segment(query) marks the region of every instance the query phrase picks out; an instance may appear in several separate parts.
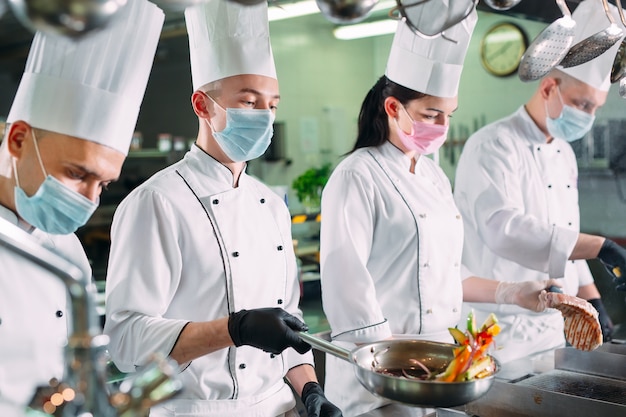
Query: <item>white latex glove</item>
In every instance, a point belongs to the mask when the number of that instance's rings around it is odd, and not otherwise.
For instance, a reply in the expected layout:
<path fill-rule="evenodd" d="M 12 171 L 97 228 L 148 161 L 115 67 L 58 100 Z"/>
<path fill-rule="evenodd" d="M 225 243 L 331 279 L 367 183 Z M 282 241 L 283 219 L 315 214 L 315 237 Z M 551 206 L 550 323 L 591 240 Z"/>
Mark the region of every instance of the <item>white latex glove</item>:
<path fill-rule="evenodd" d="M 545 295 L 548 287 L 555 286 L 560 287 L 559 280 L 551 279 L 544 281 L 505 282 L 503 281 L 499 282 L 495 294 L 495 301 L 499 304 L 514 304 L 527 309 L 537 312 L 542 312 L 547 308 Z"/>

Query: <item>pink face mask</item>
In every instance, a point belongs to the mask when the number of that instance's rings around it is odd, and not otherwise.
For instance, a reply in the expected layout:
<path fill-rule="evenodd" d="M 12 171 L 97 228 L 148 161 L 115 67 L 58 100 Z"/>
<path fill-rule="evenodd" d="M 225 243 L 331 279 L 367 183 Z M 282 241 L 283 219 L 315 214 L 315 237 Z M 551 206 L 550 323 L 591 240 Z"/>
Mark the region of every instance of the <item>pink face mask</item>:
<path fill-rule="evenodd" d="M 412 130 L 410 134 L 405 133 L 400 127 L 396 118 L 397 133 L 403 145 L 409 150 L 415 151 L 419 154 L 427 155 L 436 152 L 443 144 L 447 138 L 448 126 L 439 124 L 432 124 L 413 120 L 404 107 L 403 108 L 405 112 L 412 122 Z"/>

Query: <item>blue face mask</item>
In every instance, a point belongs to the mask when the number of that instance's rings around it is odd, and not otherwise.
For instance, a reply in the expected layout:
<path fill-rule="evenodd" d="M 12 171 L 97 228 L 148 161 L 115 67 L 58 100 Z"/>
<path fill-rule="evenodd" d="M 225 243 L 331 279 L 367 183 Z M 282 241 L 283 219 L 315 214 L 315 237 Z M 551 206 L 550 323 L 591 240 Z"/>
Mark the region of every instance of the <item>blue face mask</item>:
<path fill-rule="evenodd" d="M 234 162 L 242 162 L 251 160 L 263 155 L 269 146 L 273 135 L 273 129 L 274 115 L 270 109 L 253 109 L 231 108 L 224 109 L 212 99 L 211 99 L 216 105 L 226 112 L 226 126 L 221 132 L 216 132 L 210 121 L 208 122 L 213 131 L 213 135 L 223 152 Z"/>
<path fill-rule="evenodd" d="M 560 93 L 560 89 L 557 86 L 557 92 L 563 108 L 560 116 L 555 119 L 549 118 L 547 106 L 547 101 L 545 102 L 546 112 L 546 127 L 551 136 L 571 142 L 581 138 L 590 130 L 595 120 L 595 116 L 570 106 L 564 104 Z"/>
<path fill-rule="evenodd" d="M 47 175 L 40 156 L 36 139 L 33 131 L 33 138 L 38 159 L 43 172 L 46 177 L 35 194 L 29 197 L 20 186 L 14 158 L 13 164 L 16 180 L 16 186 L 14 190 L 16 209 L 20 217 L 33 226 L 51 234 L 69 234 L 74 232 L 88 221 L 98 205 L 80 194 L 67 187 L 51 175 Z"/>

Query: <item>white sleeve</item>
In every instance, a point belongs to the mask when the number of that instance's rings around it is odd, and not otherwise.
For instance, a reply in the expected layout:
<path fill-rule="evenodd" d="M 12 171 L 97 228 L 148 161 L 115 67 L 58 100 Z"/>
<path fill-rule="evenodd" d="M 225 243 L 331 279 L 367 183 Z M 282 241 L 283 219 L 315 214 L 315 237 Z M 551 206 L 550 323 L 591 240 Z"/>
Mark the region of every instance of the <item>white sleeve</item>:
<path fill-rule="evenodd" d="M 455 188 L 455 200 L 464 213 L 464 221 L 472 222 L 472 227 L 477 230 L 483 242 L 496 254 L 531 269 L 548 273 L 550 277 L 559 278 L 564 275 L 566 263 L 576 243 L 578 232 L 546 223 L 526 211 L 523 197 L 521 180 L 523 169 L 520 160 L 528 149 L 519 149 L 505 140 L 490 140 L 484 139 L 476 146 L 465 151 L 459 164 L 461 170 L 457 170 L 457 182 Z"/>
<path fill-rule="evenodd" d="M 377 299 L 375 286 L 367 267 L 374 232 L 375 212 L 373 205 L 374 185 L 357 174 L 343 170 L 336 170 L 332 175 L 323 192 L 322 203 L 321 244 L 320 253 L 322 294 L 324 310 L 332 329 L 333 339 L 358 343 L 385 339 L 392 335 Z"/>
<path fill-rule="evenodd" d="M 580 287 L 592 284 L 595 282 L 592 274 L 586 260 L 577 260 L 573 262 L 576 266 L 578 275 L 578 286 Z"/>
<path fill-rule="evenodd" d="M 187 321 L 162 318 L 180 281 L 182 263 L 176 227 L 177 217 L 168 201 L 152 190 L 140 189 L 133 193 L 122 202 L 115 213 L 111 230 L 111 249 L 107 274 L 106 297 L 106 318 L 104 332 L 110 337 L 109 352 L 117 367 L 124 372 L 134 371 L 136 366 L 145 365 L 154 351 L 168 356 Z"/>

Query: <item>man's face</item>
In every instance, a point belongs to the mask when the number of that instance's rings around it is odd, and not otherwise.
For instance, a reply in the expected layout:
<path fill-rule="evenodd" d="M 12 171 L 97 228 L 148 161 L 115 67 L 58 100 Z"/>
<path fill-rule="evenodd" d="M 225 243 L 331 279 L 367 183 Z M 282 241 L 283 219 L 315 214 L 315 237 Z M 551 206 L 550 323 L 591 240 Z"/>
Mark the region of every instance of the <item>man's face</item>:
<path fill-rule="evenodd" d="M 56 133 L 48 132 L 37 138 L 39 150 L 46 173 L 53 176 L 69 188 L 84 196 L 93 202 L 97 202 L 102 190 L 110 183 L 118 178 L 125 158 L 123 154 L 109 147 L 85 140 Z M 16 158 L 16 166 L 21 188 L 30 196 L 35 193 L 45 178 L 34 147 L 32 129 L 24 138 L 22 151 Z"/>
<path fill-rule="evenodd" d="M 246 74 L 229 77 L 223 79 L 218 82 L 218 93 L 210 96 L 223 108 L 269 109 L 275 113 L 280 99 L 278 83 L 277 79 L 259 75 L 250 75 Z M 217 132 L 223 130 L 226 124 L 226 115 L 224 111 L 216 107 L 213 112 L 214 116 L 210 119 Z"/>
<path fill-rule="evenodd" d="M 555 86 L 551 92 L 549 99 L 549 111 L 551 119 L 559 116 L 562 110 L 562 106 L 558 97 L 558 93 L 556 89 L 560 89 L 560 93 L 564 104 L 580 110 L 594 116 L 596 112 L 606 101 L 608 92 L 599 90 L 585 83 L 570 80 L 564 83 L 560 86 Z"/>

